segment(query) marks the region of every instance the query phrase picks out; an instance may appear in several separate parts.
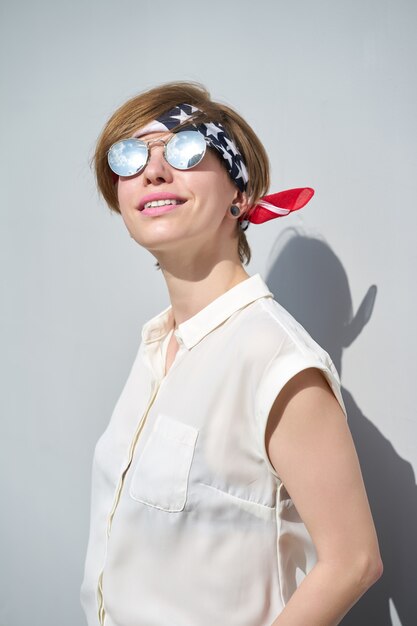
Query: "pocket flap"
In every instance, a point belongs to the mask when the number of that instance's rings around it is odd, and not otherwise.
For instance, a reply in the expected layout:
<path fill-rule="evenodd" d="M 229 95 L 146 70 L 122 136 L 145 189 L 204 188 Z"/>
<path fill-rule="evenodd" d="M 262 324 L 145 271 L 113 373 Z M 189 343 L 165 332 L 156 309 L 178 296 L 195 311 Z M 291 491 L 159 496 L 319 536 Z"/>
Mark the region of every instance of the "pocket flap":
<path fill-rule="evenodd" d="M 133 474 L 130 486 L 130 494 L 133 499 L 154 507 L 167 511 L 180 511 L 184 509 L 187 496 L 188 480 L 199 429 L 163 414 L 159 414 L 155 422 L 153 428 L 138 460 Z"/>

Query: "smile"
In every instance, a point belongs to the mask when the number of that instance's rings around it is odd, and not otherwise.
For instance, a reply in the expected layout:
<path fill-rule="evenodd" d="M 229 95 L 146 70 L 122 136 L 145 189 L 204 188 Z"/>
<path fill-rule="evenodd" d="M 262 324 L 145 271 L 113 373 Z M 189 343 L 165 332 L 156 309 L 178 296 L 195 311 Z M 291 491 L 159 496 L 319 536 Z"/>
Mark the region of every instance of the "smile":
<path fill-rule="evenodd" d="M 166 200 L 161 200 L 148 202 L 144 204 L 144 208 L 140 211 L 142 215 L 147 216 L 156 216 L 173 211 L 178 206 L 184 204 L 185 201 L 182 201 L 174 199 L 168 199 Z"/>
<path fill-rule="evenodd" d="M 184 202 L 176 199 L 167 199 L 165 200 L 159 200 L 148 202 L 144 204 L 144 209 L 150 208 L 153 207 L 158 207 L 168 205 L 174 205 L 181 204 Z"/>
<path fill-rule="evenodd" d="M 187 200 L 172 192 L 162 191 L 160 192 L 150 193 L 142 197 L 137 207 L 139 211 L 146 214 L 149 211 L 151 215 L 156 211 L 162 210 L 160 211 L 170 210 L 181 204 L 184 204 Z"/>

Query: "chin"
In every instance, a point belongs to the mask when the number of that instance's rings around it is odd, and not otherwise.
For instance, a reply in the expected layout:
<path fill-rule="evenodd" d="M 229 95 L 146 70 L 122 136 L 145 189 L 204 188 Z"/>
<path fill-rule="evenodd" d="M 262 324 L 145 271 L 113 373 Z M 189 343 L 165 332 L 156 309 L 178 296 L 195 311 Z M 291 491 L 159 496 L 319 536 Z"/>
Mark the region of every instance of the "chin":
<path fill-rule="evenodd" d="M 170 253 L 174 255 L 178 253 L 181 243 L 178 239 L 173 239 L 171 233 L 165 237 L 156 237 L 152 238 L 134 237 L 135 241 L 142 247 L 149 251 L 153 255 L 159 253 L 163 254 Z"/>

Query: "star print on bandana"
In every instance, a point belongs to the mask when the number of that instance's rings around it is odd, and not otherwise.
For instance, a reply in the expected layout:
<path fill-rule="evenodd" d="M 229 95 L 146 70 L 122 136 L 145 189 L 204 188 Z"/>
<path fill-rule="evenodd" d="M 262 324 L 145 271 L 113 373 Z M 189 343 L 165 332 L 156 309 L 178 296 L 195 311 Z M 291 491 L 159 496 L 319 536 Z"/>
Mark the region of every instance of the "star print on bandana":
<path fill-rule="evenodd" d="M 194 124 L 192 122 L 185 128 L 192 128 L 201 132 L 205 138 L 208 145 L 217 150 L 224 160 L 225 166 L 230 176 L 240 191 L 245 191 L 248 183 L 248 176 L 246 167 L 242 156 L 234 141 L 231 138 L 222 124 L 217 122 Z M 179 124 L 183 123 L 195 113 L 202 112 L 197 108 L 188 104 L 181 104 L 166 112 L 155 120 L 161 125 L 161 130 L 171 130 Z M 155 124 L 152 128 L 156 129 Z"/>

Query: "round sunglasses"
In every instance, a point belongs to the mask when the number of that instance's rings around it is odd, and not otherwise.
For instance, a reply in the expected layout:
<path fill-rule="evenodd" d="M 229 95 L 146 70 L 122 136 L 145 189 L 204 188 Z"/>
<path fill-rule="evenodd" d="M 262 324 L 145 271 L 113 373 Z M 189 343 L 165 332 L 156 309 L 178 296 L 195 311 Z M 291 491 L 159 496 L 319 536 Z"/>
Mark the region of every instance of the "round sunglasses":
<path fill-rule="evenodd" d="M 121 140 L 113 144 L 108 151 L 107 158 L 109 166 L 114 173 L 120 176 L 131 176 L 137 174 L 145 167 L 148 162 L 150 153 L 148 145 L 159 142 L 164 144 L 164 159 L 173 167 L 180 170 L 186 170 L 195 166 L 200 163 L 206 153 L 207 145 L 205 138 L 202 133 L 196 130 L 185 130 L 177 133 L 167 140 L 158 139 L 150 140 L 146 142 L 138 138 L 130 138 Z"/>

